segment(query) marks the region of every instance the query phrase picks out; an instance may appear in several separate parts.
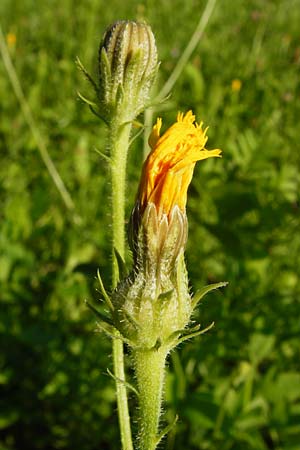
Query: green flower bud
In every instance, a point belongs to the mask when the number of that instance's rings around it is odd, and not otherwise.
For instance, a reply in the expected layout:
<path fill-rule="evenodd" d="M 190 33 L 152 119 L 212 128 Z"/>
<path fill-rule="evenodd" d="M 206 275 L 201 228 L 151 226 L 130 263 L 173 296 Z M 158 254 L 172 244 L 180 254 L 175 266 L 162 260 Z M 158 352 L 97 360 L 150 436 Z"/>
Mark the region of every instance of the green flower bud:
<path fill-rule="evenodd" d="M 159 219 L 157 209 L 153 203 L 149 203 L 141 217 L 139 203 L 137 203 L 132 213 L 130 227 L 131 232 L 130 243 L 134 259 L 134 265 L 146 273 L 150 273 L 154 265 L 158 276 L 167 276 L 172 270 L 175 261 L 181 251 L 184 250 L 187 237 L 187 218 L 185 212 L 182 212 L 176 204 L 170 213 L 170 218 L 165 214 Z"/>
<path fill-rule="evenodd" d="M 125 338 L 135 343 L 140 348 L 153 348 L 157 343 L 168 346 L 173 333 L 186 327 L 189 321 L 192 310 L 192 304 L 188 286 L 188 279 L 185 267 L 183 254 L 187 232 L 187 221 L 185 213 L 175 206 L 172 211 L 169 218 L 165 215 L 159 219 L 155 205 L 150 203 L 146 208 L 142 216 L 137 237 L 134 244 L 134 269 L 130 276 L 119 284 L 112 297 L 112 301 L 114 308 L 114 323 Z"/>
<path fill-rule="evenodd" d="M 145 24 L 132 21 L 118 21 L 109 27 L 105 33 L 99 49 L 99 85 L 98 94 L 103 116 L 109 122 L 113 115 L 117 113 L 121 115 L 124 121 L 131 121 L 144 109 L 149 99 L 149 92 L 155 77 L 157 70 L 157 51 L 153 34 L 150 27 Z"/>

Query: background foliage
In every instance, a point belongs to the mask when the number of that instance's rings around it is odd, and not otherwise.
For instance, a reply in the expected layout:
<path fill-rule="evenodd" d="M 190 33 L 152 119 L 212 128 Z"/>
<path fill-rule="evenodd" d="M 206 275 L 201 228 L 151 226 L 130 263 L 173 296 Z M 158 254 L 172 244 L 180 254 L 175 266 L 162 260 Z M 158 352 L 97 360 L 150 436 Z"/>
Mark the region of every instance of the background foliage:
<path fill-rule="evenodd" d="M 224 291 L 211 294 L 197 312 L 204 326 L 215 320 L 215 328 L 203 337 L 187 344 L 171 355 L 166 385 L 166 421 L 179 414 L 179 422 L 166 443 L 168 449 L 211 450 L 300 450 L 299 289 L 300 245 L 299 195 L 300 33 L 300 0 L 219 0 L 204 36 L 173 90 L 173 95 L 159 111 L 167 124 L 173 121 L 177 111 L 191 109 L 210 126 L 208 148 L 223 148 L 223 160 L 208 160 L 198 165 L 190 191 L 188 210 L 190 227 L 187 258 L 191 282 L 194 290 L 209 282 L 228 280 L 230 284 Z M 44 166 L 2 63 L 0 67 L 1 114 L 0 133 L 1 225 L 0 246 L 1 315 L 0 450 L 53 449 L 72 450 L 120 449 L 113 381 L 105 372 L 111 367 L 110 342 L 103 336 L 93 333 L 95 320 L 83 303 L 84 298 L 97 300 L 95 273 L 99 266 L 107 284 L 110 278 L 109 203 L 108 169 L 93 148 L 105 149 L 105 128 L 77 97 L 76 91 L 91 93 L 73 63 L 77 54 L 88 68 L 96 71 L 98 43 L 107 24 L 121 18 L 146 19 L 155 33 L 162 63 L 158 87 L 167 79 L 196 26 L 205 4 L 199 0 L 174 0 L 129 2 L 94 0 L 48 0 L 44 2 L 2 0 L 0 6 L 2 25 L 17 73 L 40 132 L 75 204 L 76 214 L 67 210 Z M 128 190 L 128 215 L 134 200 L 142 158 L 142 138 L 135 142 L 130 155 Z"/>

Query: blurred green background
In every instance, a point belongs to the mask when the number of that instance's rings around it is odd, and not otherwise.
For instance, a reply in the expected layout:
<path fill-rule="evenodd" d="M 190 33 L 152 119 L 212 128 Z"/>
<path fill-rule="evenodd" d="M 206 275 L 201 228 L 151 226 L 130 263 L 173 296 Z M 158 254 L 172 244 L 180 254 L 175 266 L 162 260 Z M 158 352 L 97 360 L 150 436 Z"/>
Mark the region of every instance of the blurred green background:
<path fill-rule="evenodd" d="M 166 384 L 165 420 L 170 422 L 177 412 L 180 420 L 164 444 L 167 449 L 212 450 L 300 450 L 300 290 L 299 286 L 300 248 L 299 187 L 300 175 L 299 128 L 300 106 L 300 0 L 218 0 L 203 37 L 174 87 L 172 96 L 159 110 L 166 126 L 174 121 L 177 111 L 192 110 L 210 126 L 208 148 L 223 148 L 223 160 L 208 160 L 198 164 L 189 193 L 189 238 L 186 255 L 193 291 L 208 283 L 226 280 L 230 283 L 224 291 L 210 294 L 198 310 L 197 317 L 204 326 L 215 320 L 215 328 L 201 338 L 187 343 L 171 355 Z M 0 265 L 1 297 L 0 450 L 92 450 L 120 448 L 113 381 L 105 370 L 111 368 L 111 344 L 105 336 L 94 333 L 95 320 L 84 304 L 84 299 L 98 301 L 96 271 L 99 266 L 106 284 L 110 282 L 110 221 L 108 168 L 93 148 L 105 149 L 106 128 L 77 97 L 77 90 L 88 96 L 92 93 L 74 64 L 77 55 L 91 72 L 96 72 L 98 47 L 104 28 L 117 19 L 146 19 L 156 36 L 161 66 L 157 89 L 167 80 L 198 22 L 205 5 L 203 0 L 122 1 L 22 0 L 0 0 L 0 19 L 7 45 L 21 85 L 47 148 L 72 197 L 77 217 L 66 208 L 42 161 L 32 132 L 29 128 L 11 85 L 4 65 L 0 61 L 0 150 L 1 154 L 0 175 Z M 139 137 L 132 147 L 129 164 L 127 217 L 133 204 L 141 166 L 143 141 Z"/>

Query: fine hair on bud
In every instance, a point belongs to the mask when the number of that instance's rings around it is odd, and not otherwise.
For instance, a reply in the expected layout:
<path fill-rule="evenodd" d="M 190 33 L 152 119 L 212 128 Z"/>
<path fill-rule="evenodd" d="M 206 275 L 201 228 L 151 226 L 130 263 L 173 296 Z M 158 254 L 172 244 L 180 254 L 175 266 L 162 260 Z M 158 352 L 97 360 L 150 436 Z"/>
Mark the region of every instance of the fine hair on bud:
<path fill-rule="evenodd" d="M 125 21 L 118 21 L 110 26 L 106 31 L 101 42 L 99 50 L 99 87 L 98 92 L 100 105 L 108 122 L 117 111 L 125 116 L 123 120 L 133 120 L 139 113 L 143 111 L 149 100 L 150 90 L 157 71 L 157 51 L 154 36 L 151 29 L 147 24 L 141 22 Z"/>

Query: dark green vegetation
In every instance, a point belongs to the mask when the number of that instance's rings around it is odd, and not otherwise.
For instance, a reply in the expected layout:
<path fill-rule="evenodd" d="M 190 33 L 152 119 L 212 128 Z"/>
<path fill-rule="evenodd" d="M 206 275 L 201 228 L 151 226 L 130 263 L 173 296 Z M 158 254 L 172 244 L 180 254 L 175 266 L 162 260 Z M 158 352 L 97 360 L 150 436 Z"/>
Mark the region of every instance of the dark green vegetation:
<path fill-rule="evenodd" d="M 300 2 L 293 0 L 272 1 L 262 0 L 219 1 L 202 40 L 175 87 L 172 96 L 159 112 L 169 125 L 174 120 L 177 110 L 191 109 L 210 126 L 208 148 L 222 147 L 224 159 L 199 162 L 189 193 L 188 211 L 190 228 L 187 255 L 191 284 L 195 290 L 208 283 L 227 279 L 230 284 L 224 291 L 210 294 L 199 308 L 199 319 L 204 326 L 215 320 L 215 327 L 205 336 L 185 344 L 170 357 L 166 388 L 166 420 L 170 422 L 177 412 L 180 420 L 167 441 L 167 449 L 212 450 L 299 450 L 300 446 L 300 293 L 299 282 L 300 250 L 299 185 L 300 47 L 299 40 Z M 43 163 L 2 64 L 0 68 L 0 153 L 1 206 L 0 257 L 1 303 L 0 450 L 115 450 L 120 449 L 113 381 L 106 373 L 106 367 L 111 369 L 110 344 L 107 338 L 94 332 L 95 320 L 84 304 L 84 298 L 97 301 L 95 273 L 99 266 L 107 285 L 110 279 L 110 232 L 108 168 L 93 148 L 105 149 L 106 128 L 76 96 L 77 89 L 88 96 L 91 92 L 73 63 L 77 54 L 90 71 L 96 68 L 98 44 L 105 26 L 120 18 L 146 18 L 156 35 L 161 64 L 159 87 L 167 79 L 198 21 L 205 2 L 176 0 L 131 2 L 95 0 L 73 2 L 69 0 L 24 1 L 1 0 L 0 13 L 4 34 L 15 33 L 17 43 L 10 42 L 10 52 L 24 91 L 48 150 L 72 197 L 79 220 L 66 208 Z M 128 191 L 128 215 L 134 200 L 142 158 L 142 140 L 137 138 L 130 155 Z"/>

